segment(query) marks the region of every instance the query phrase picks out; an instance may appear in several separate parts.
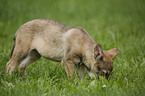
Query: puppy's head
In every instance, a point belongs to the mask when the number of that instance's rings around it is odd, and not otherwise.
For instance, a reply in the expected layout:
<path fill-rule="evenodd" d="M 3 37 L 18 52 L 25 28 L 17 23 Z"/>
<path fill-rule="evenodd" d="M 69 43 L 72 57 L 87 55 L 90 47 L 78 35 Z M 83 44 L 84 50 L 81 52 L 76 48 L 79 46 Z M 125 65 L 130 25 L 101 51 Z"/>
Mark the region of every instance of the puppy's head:
<path fill-rule="evenodd" d="M 94 59 L 95 61 L 93 67 L 93 71 L 97 73 L 96 74 L 100 76 L 104 76 L 108 81 L 109 79 L 113 69 L 113 62 L 112 61 L 115 57 L 115 56 L 119 54 L 119 50 L 118 52 L 117 48 L 112 49 L 107 51 L 103 51 L 102 47 L 98 44 L 94 47 L 94 53 L 93 51 L 94 55 Z"/>

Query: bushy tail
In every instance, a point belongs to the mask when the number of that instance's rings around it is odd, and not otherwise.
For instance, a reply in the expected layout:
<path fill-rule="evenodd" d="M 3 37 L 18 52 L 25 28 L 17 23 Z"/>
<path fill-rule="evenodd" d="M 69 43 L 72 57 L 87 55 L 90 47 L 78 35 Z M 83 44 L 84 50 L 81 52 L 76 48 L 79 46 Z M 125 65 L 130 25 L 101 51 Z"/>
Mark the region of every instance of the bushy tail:
<path fill-rule="evenodd" d="M 15 46 L 15 42 L 16 38 L 15 36 L 14 39 L 11 49 L 10 57 L 12 57 Z"/>

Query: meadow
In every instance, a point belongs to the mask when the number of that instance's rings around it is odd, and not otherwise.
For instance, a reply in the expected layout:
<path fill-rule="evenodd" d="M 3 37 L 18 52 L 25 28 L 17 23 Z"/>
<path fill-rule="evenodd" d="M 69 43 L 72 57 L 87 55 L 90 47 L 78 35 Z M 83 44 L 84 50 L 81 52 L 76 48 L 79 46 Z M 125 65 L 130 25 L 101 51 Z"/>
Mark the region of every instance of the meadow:
<path fill-rule="evenodd" d="M 144 96 L 145 86 L 145 0 L 0 0 L 0 96 L 98 96 Z M 96 79 L 91 79 L 86 73 L 86 79 L 71 79 L 67 77 L 65 72 L 61 66 L 60 62 L 55 62 L 42 58 L 32 64 L 28 67 L 27 74 L 26 78 L 22 78 L 19 72 L 15 72 L 10 76 L 5 73 L 5 67 L 10 58 L 10 52 L 12 43 L 16 32 L 19 27 L 23 24 L 34 19 L 49 19 L 57 21 L 70 26 L 80 26 L 85 29 L 96 42 L 101 44 L 104 50 L 108 50 L 113 48 L 117 48 L 121 53 L 114 59 L 113 68 L 113 73 L 111 76 L 110 81 L 105 80 L 104 78 Z M 75 84 L 76 80 L 79 83 Z"/>

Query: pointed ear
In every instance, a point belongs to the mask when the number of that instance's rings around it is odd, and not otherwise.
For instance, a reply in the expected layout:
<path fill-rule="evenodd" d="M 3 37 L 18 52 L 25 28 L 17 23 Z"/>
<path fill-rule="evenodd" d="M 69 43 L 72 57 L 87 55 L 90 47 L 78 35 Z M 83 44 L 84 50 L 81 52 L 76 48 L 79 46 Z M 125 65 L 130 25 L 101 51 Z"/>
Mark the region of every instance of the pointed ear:
<path fill-rule="evenodd" d="M 96 44 L 98 45 L 95 45 L 94 50 L 94 58 L 98 60 L 101 59 L 103 59 L 103 50 L 100 44 Z"/>
<path fill-rule="evenodd" d="M 106 51 L 111 57 L 112 59 L 116 58 L 114 57 L 120 53 L 117 49 L 118 48 L 113 48 L 113 49 Z"/>

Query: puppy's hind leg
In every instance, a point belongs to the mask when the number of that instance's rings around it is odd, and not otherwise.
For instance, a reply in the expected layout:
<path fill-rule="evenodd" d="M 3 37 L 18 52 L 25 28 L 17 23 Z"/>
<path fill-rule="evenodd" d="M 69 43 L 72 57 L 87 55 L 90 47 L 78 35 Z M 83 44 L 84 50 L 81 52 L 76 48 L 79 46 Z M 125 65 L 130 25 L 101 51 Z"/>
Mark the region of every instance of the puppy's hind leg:
<path fill-rule="evenodd" d="M 26 70 L 28 66 L 29 65 L 40 58 L 41 57 L 37 50 L 33 49 L 31 50 L 30 50 L 28 54 L 21 62 L 18 68 L 21 73 L 21 75 L 26 74 Z M 24 74 L 24 72 L 25 72 L 25 73 Z"/>
<path fill-rule="evenodd" d="M 10 72 L 8 73 L 11 74 L 14 70 L 16 67 L 17 66 L 19 65 L 21 60 L 28 54 L 28 51 L 27 50 L 23 50 L 23 48 L 20 48 L 16 46 L 13 54 L 11 58 L 6 65 L 6 73 Z"/>
<path fill-rule="evenodd" d="M 6 65 L 6 73 L 10 72 L 8 73 L 11 74 L 14 70 L 16 67 L 17 65 L 18 67 L 20 63 L 28 54 L 30 49 L 31 41 L 32 41 L 31 38 L 27 38 L 26 40 L 26 38 L 24 39 L 23 36 L 24 36 L 25 37 L 27 36 L 22 35 L 22 36 L 20 35 L 21 36 L 17 36 L 15 40 L 14 38 L 14 42 L 12 46 L 11 53 L 11 58 L 7 64 Z"/>

